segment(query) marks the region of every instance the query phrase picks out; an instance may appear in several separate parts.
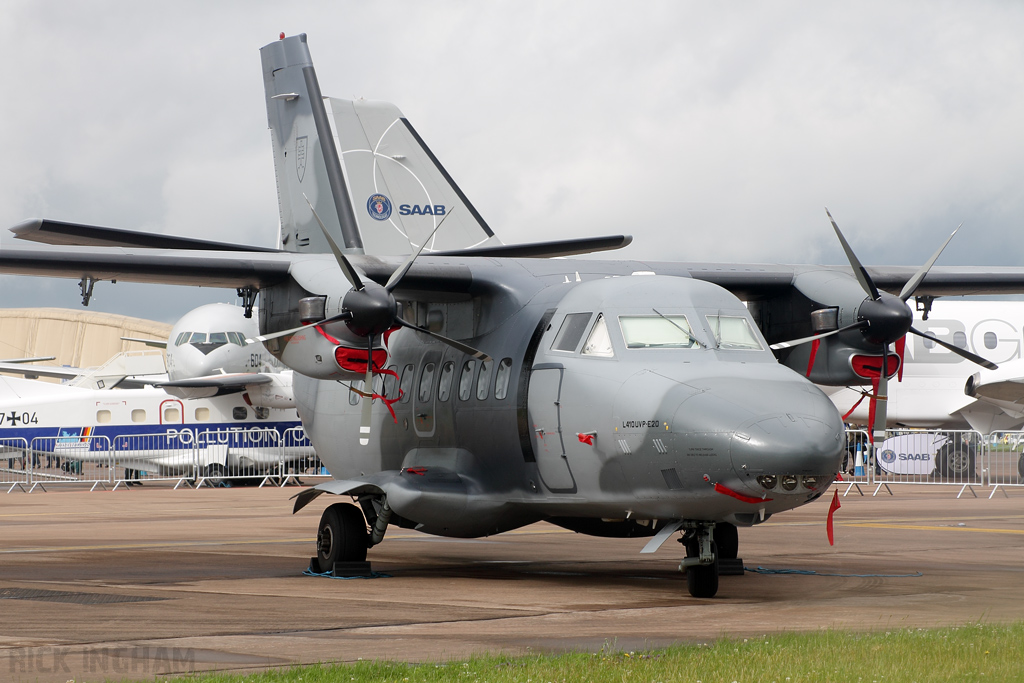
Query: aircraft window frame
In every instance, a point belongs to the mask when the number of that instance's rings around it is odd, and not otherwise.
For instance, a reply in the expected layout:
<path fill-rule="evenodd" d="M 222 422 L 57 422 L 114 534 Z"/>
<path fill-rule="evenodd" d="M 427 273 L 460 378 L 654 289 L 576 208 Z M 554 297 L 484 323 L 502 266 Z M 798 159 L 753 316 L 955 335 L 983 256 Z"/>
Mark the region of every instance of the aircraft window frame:
<path fill-rule="evenodd" d="M 496 400 L 504 400 L 507 396 L 511 375 L 512 359 L 507 357 L 501 360 L 495 373 L 495 385 L 494 396 Z"/>
<path fill-rule="evenodd" d="M 459 379 L 459 399 L 463 401 L 468 401 L 472 397 L 473 389 L 473 377 L 476 372 L 477 360 L 469 359 L 464 362 Z"/>
<path fill-rule="evenodd" d="M 409 403 L 412 397 L 412 392 L 411 390 L 415 374 L 415 366 L 412 364 L 405 364 L 399 383 L 399 390 L 401 397 L 400 403 L 405 404 Z"/>
<path fill-rule="evenodd" d="M 397 366 L 391 365 L 386 368 L 395 373 L 394 375 L 387 373 L 383 375 L 383 391 L 382 395 L 389 399 L 395 398 L 397 394 L 397 390 L 399 383 Z"/>
<path fill-rule="evenodd" d="M 603 313 L 598 313 L 597 318 L 590 330 L 584 343 L 580 353 L 588 357 L 605 358 L 615 358 L 614 350 L 610 332 Z"/>
<path fill-rule="evenodd" d="M 619 327 L 625 347 L 630 350 L 641 349 L 700 349 L 701 346 L 686 315 L 681 313 L 664 315 L 650 314 L 627 314 L 618 316 Z M 656 343 L 652 341 L 643 342 L 642 339 L 656 340 L 658 332 L 662 330 L 672 334 L 678 341 Z M 657 323 L 659 330 L 655 330 L 653 325 L 646 325 L 647 329 L 641 329 L 644 325 L 633 325 L 634 321 L 648 323 Z M 681 341 L 684 336 L 687 340 L 685 343 Z"/>
<path fill-rule="evenodd" d="M 138 408 L 131 411 L 131 419 L 133 423 L 145 423 L 147 419 L 147 413 L 145 409 Z"/>
<path fill-rule="evenodd" d="M 213 332 L 208 334 L 209 343 L 217 343 L 226 345 L 228 342 L 227 332 Z"/>
<path fill-rule="evenodd" d="M 728 351 L 763 351 L 764 347 L 754 331 L 747 317 L 740 314 L 730 314 L 722 312 L 715 314 L 706 314 L 705 317 L 714 340 L 718 349 Z M 737 341 L 731 335 L 727 341 L 723 341 L 723 329 L 721 323 L 723 319 L 734 321 L 742 321 L 744 329 L 750 341 Z M 756 346 L 736 346 L 732 344 L 755 344 Z M 735 330 L 728 330 L 728 334 L 732 335 Z"/>
<path fill-rule="evenodd" d="M 180 333 L 177 337 L 175 342 L 175 346 L 180 346 L 188 342 L 188 341 L 191 336 L 191 332 L 186 331 Z"/>
<path fill-rule="evenodd" d="M 585 312 L 569 313 L 564 317 L 551 345 L 549 350 L 561 352 L 575 353 L 587 331 L 593 312 Z"/>
<path fill-rule="evenodd" d="M 454 361 L 449 360 L 442 364 L 441 370 L 438 383 L 438 400 L 444 402 L 448 400 L 450 396 L 454 377 Z"/>
<path fill-rule="evenodd" d="M 487 399 L 489 395 L 490 385 L 490 377 L 493 364 L 493 360 L 483 360 L 480 364 L 481 368 L 477 379 L 476 396 L 477 400 L 483 401 Z"/>
<path fill-rule="evenodd" d="M 420 377 L 418 385 L 417 398 L 417 404 L 423 404 L 429 402 L 432 394 L 434 377 L 436 367 L 436 363 L 431 361 L 425 364 L 420 372 Z"/>

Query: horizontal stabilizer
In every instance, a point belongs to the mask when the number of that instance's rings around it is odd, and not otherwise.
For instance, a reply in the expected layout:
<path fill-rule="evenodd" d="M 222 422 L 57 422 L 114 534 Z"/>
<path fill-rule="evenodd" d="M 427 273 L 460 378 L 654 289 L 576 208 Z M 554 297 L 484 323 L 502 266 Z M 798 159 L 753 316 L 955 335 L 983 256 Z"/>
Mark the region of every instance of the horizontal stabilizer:
<path fill-rule="evenodd" d="M 484 247 L 472 249 L 434 252 L 430 255 L 451 256 L 476 256 L 498 258 L 553 258 L 619 249 L 629 245 L 633 236 L 625 235 L 596 237 Z"/>
<path fill-rule="evenodd" d="M 276 252 L 280 250 L 270 248 L 235 244 L 145 232 L 85 225 L 45 219 L 30 219 L 10 229 L 17 239 L 21 239 L 54 245 L 115 247 L 138 247 L 145 248 L 223 251 Z"/>

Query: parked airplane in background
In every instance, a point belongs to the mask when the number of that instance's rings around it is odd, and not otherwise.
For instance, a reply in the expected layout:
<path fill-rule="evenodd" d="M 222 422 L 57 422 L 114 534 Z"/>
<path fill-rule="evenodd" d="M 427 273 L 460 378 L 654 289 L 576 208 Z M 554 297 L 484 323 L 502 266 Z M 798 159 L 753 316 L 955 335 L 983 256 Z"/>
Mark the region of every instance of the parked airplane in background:
<path fill-rule="evenodd" d="M 291 386 L 291 371 L 282 369 L 261 344 L 248 344 L 245 340 L 258 332 L 255 319 L 244 317 L 242 308 L 221 303 L 196 308 L 178 320 L 167 341 L 136 340 L 167 347 L 167 373 L 132 377 L 129 390 L 95 386 L 95 371 L 23 365 L 0 368 L 0 372 L 30 375 L 72 376 L 68 384 L 54 384 L 35 380 L 0 377 L 0 447 L 7 451 L 8 467 L 14 467 L 16 452 L 41 463 L 44 454 L 52 466 L 56 458 L 64 459 L 64 470 L 78 470 L 83 462 L 105 463 L 126 470 L 128 480 L 140 471 L 167 476 L 197 475 L 217 480 L 227 474 L 267 472 L 283 462 L 300 468 L 315 458 L 310 444 L 300 431 Z M 109 378 L 109 363 L 97 371 Z M 191 472 L 197 463 L 200 472 Z"/>
<path fill-rule="evenodd" d="M 547 259 L 625 246 L 631 239 L 618 236 L 502 246 L 397 108 L 322 98 L 304 36 L 283 37 L 261 50 L 281 212 L 281 251 L 36 220 L 13 229 L 20 238 L 65 245 L 55 249 L 2 251 L 0 272 L 80 278 L 84 288 L 100 280 L 159 282 L 237 288 L 249 307 L 259 293 L 261 338 L 275 357 L 294 370 L 295 402 L 306 430 L 335 479 L 298 495 L 296 511 L 323 493 L 355 497 L 360 506 L 334 503 L 322 514 L 316 547 L 321 567 L 362 559 L 392 523 L 444 536 L 474 537 L 499 533 L 543 519 L 583 533 L 615 537 L 652 536 L 647 552 L 682 530 L 688 588 L 693 596 L 712 597 L 718 590 L 719 558 L 737 557 L 736 525 L 751 526 L 822 496 L 839 467 L 845 449 L 843 424 L 837 409 L 812 382 L 843 386 L 877 380 L 879 395 L 899 366 L 901 341 L 914 329 L 909 298 L 1024 291 L 1024 268 L 931 268 L 941 249 L 921 268 L 864 268 L 833 221 L 852 267 L 712 264 Z M 935 342 L 979 363 L 993 364 L 937 338 Z M 366 153 L 339 155 L 336 138 L 345 152 L 362 139 Z M 82 245 L 122 245 L 117 249 L 71 247 Z"/>
<path fill-rule="evenodd" d="M 1024 341 L 1024 301 L 994 301 L 943 299 L 934 302 L 926 320 L 921 311 L 915 311 L 915 327 L 962 349 L 968 350 L 999 365 L 995 370 L 981 368 L 929 339 L 918 337 L 906 348 L 904 365 L 895 382 L 889 383 L 886 419 L 889 426 L 952 429 L 973 429 L 983 434 L 1021 429 L 1024 425 L 1024 362 L 1021 352 Z M 839 410 L 846 415 L 847 422 L 860 425 L 868 424 L 868 403 L 859 389 L 822 386 Z"/>

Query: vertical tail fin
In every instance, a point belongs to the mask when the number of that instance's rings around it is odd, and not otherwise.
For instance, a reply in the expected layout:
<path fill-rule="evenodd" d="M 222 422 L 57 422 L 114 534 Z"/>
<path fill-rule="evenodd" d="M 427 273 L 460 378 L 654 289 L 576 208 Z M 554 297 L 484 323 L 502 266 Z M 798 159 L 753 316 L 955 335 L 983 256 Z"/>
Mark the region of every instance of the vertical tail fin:
<path fill-rule="evenodd" d="M 485 221 L 397 107 L 391 103 L 360 100 L 353 101 L 329 98 L 327 102 L 352 195 L 356 217 L 367 253 L 382 255 L 411 253 L 428 237 L 443 219 L 444 225 L 427 244 L 425 251 L 457 250 L 477 246 L 495 246 L 501 244 Z"/>
<path fill-rule="evenodd" d="M 329 246 L 317 224 L 303 195 L 307 196 L 330 232 L 340 237 L 346 251 L 362 252 L 362 243 L 337 151 L 304 34 L 300 34 L 263 46 L 261 53 L 269 126 L 271 130 L 281 218 L 281 247 L 290 251 L 323 253 L 329 251 Z"/>

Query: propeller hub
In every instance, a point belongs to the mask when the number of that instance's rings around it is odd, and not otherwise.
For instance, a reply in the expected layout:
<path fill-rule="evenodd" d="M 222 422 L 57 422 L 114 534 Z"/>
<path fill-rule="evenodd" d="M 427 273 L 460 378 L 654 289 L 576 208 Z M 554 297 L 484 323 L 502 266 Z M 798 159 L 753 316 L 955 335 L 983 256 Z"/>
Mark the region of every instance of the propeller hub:
<path fill-rule="evenodd" d="M 885 293 L 880 293 L 879 300 L 867 299 L 858 307 L 858 320 L 868 321 L 868 325 L 863 331 L 863 335 L 868 342 L 875 345 L 890 344 L 903 337 L 910 329 L 913 323 L 913 314 L 909 306 L 899 298 Z"/>
<path fill-rule="evenodd" d="M 397 304 L 392 294 L 382 287 L 369 284 L 361 290 L 351 289 L 345 296 L 342 303 L 343 308 L 351 313 L 351 317 L 346 323 L 348 327 L 354 334 L 364 337 L 370 337 L 381 334 L 394 325 L 394 321 L 397 315 Z"/>

